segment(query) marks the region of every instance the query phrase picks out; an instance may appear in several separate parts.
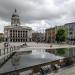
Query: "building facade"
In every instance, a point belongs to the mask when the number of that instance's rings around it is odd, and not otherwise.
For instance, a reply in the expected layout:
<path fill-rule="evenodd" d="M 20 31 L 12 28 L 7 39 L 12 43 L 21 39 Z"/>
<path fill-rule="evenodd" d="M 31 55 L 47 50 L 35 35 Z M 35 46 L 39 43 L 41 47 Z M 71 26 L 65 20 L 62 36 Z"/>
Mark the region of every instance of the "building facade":
<path fill-rule="evenodd" d="M 0 42 L 3 42 L 4 40 L 4 33 L 0 33 Z"/>
<path fill-rule="evenodd" d="M 45 30 L 45 41 L 48 42 L 52 43 L 56 43 L 56 35 L 58 30 L 62 28 L 65 28 L 63 24 L 62 26 L 56 26 L 52 28 L 49 28 Z"/>
<path fill-rule="evenodd" d="M 33 33 L 32 34 L 32 41 L 37 42 L 44 42 L 45 40 L 45 38 L 44 33 L 41 33 L 35 32 Z"/>
<path fill-rule="evenodd" d="M 65 29 L 65 26 L 63 25 L 59 26 L 55 26 L 56 33 L 59 29 Z"/>
<path fill-rule="evenodd" d="M 0 37 L 3 38 L 4 38 L 4 33 L 0 33 Z"/>
<path fill-rule="evenodd" d="M 21 42 L 28 41 L 32 41 L 32 28 L 25 26 L 21 26 L 19 14 L 18 16 L 17 11 L 15 8 L 15 11 L 11 18 L 11 25 L 7 26 L 4 27 L 4 35 L 5 41 L 14 42 Z"/>
<path fill-rule="evenodd" d="M 73 23 L 69 23 L 65 24 L 65 28 L 67 29 L 67 43 L 70 44 L 75 44 L 75 22 L 71 22 Z"/>
<path fill-rule="evenodd" d="M 55 41 L 56 36 L 56 32 L 55 27 L 54 28 L 50 28 L 45 30 L 45 41 L 47 42 L 54 43 Z"/>

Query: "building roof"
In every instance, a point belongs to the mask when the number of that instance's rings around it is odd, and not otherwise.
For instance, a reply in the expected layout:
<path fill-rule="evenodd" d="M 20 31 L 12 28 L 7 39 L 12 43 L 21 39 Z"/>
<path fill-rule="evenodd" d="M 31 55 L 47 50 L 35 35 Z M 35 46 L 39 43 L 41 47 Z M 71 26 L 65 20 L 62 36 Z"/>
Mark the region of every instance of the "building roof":
<path fill-rule="evenodd" d="M 31 29 L 33 28 L 26 26 L 13 26 L 9 25 L 4 27 L 6 29 L 14 28 L 23 29 L 21 28 L 26 29 L 32 30 Z"/>
<path fill-rule="evenodd" d="M 16 17 L 14 16 L 20 17 L 18 15 L 14 14 L 13 13 L 12 17 Z"/>
<path fill-rule="evenodd" d="M 46 29 L 46 31 L 55 29 L 55 27 L 51 28 Z"/>
<path fill-rule="evenodd" d="M 18 13 L 17 15 L 17 10 L 15 8 L 13 15 L 12 13 L 12 17 L 17 17 L 15 16 L 19 17 Z"/>
<path fill-rule="evenodd" d="M 72 23 L 66 23 L 65 25 L 75 24 L 75 22 L 70 22 Z"/>
<path fill-rule="evenodd" d="M 4 33 L 0 33 L 0 35 L 4 35 Z"/>

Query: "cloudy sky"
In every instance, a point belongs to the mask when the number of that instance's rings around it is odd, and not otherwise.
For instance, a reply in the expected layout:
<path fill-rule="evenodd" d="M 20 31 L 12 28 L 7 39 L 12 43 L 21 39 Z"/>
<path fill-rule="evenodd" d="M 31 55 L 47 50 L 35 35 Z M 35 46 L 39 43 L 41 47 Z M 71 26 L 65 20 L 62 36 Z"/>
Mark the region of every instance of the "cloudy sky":
<path fill-rule="evenodd" d="M 15 8 L 17 9 L 19 16 L 20 14 L 21 23 L 22 25 L 26 25 L 31 27 L 35 30 L 36 30 L 40 31 L 46 29 L 44 28 L 52 27 L 58 25 L 63 25 L 65 23 L 74 22 L 75 20 L 75 0 L 0 0 L 0 32 L 3 32 L 3 27 L 10 24 L 11 18 L 12 13 L 13 13 Z"/>

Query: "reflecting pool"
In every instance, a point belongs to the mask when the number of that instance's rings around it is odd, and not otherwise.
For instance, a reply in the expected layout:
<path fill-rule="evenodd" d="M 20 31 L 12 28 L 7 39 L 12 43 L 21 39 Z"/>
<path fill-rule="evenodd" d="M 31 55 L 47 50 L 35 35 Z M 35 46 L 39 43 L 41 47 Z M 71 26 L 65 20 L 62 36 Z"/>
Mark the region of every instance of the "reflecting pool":
<path fill-rule="evenodd" d="M 52 62 L 53 61 L 62 59 L 66 57 L 70 57 L 75 56 L 75 48 L 62 48 L 64 49 L 60 49 L 46 50 L 33 50 L 29 52 L 19 52 L 12 56 L 12 58 L 7 61 L 0 69 L 0 74 L 4 73 L 11 72 L 18 70 L 24 69 L 35 65 L 43 64 L 48 62 Z"/>
<path fill-rule="evenodd" d="M 70 57 L 75 56 L 75 47 L 73 48 L 65 48 L 57 49 L 49 50 L 45 50 L 48 52 L 59 56 Z"/>

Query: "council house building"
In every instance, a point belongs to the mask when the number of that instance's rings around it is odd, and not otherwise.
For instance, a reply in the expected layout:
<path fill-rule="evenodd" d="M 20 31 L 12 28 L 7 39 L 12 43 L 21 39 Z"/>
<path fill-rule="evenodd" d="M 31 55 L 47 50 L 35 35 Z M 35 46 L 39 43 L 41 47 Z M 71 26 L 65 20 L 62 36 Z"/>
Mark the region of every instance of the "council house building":
<path fill-rule="evenodd" d="M 13 15 L 12 13 L 11 21 L 11 25 L 5 26 L 4 29 L 4 35 L 5 41 L 14 42 L 19 42 L 32 41 L 32 28 L 31 28 L 27 26 L 21 26 L 20 18 L 18 14 L 17 15 L 17 11 L 16 8 Z"/>

